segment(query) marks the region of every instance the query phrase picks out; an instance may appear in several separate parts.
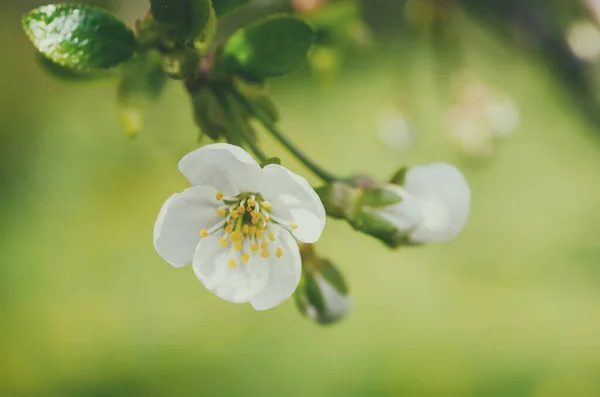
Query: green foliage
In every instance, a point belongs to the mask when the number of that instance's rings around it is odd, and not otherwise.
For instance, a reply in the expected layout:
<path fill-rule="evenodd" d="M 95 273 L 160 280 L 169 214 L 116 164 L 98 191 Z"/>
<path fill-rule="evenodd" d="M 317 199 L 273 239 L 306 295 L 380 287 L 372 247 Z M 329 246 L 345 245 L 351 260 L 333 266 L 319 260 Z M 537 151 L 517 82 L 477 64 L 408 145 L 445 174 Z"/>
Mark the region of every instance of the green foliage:
<path fill-rule="evenodd" d="M 221 136 L 226 136 L 227 126 L 227 121 L 223 110 L 214 92 L 207 87 L 206 87 L 192 94 L 192 103 L 195 122 L 200 128 L 202 133 L 206 134 L 213 140 L 218 140 Z"/>
<path fill-rule="evenodd" d="M 163 37 L 168 41 L 172 42 L 176 45 L 181 44 L 189 44 L 204 34 L 205 29 L 210 25 L 211 20 L 212 8 L 210 0 L 151 0 L 151 12 L 158 25 Z"/>
<path fill-rule="evenodd" d="M 300 19 L 287 15 L 280 15 L 261 20 L 235 33 L 225 44 L 222 56 L 224 57 L 226 69 L 232 74 L 238 75 L 250 81 L 261 81 L 267 78 L 280 76 L 292 72 L 305 60 L 313 40 L 313 29 Z"/>
<path fill-rule="evenodd" d="M 324 312 L 326 309 L 324 298 L 320 288 L 316 281 L 315 277 L 307 272 L 303 272 L 304 283 L 304 287 L 302 292 L 304 292 L 307 302 L 319 312 Z"/>
<path fill-rule="evenodd" d="M 76 4 L 44 5 L 24 15 L 22 22 L 24 30 L 38 51 L 59 65 L 78 70 L 105 69 L 119 64 L 130 58 L 136 50 L 137 45 L 134 33 L 119 20 L 102 9 L 92 6 Z"/>
<path fill-rule="evenodd" d="M 349 289 L 341 273 L 337 269 L 336 267 L 332 265 L 329 261 L 325 260 L 324 265 L 321 270 L 321 274 L 326 281 L 331 285 L 340 293 L 343 295 L 348 295 Z"/>
<path fill-rule="evenodd" d="M 217 16 L 220 16 L 224 14 L 232 11 L 241 5 L 245 4 L 250 0 L 212 0 L 213 5 Z"/>
<path fill-rule="evenodd" d="M 399 170 L 394 174 L 390 180 L 390 183 L 397 184 L 395 185 L 403 186 L 405 182 L 406 174 L 408 170 L 408 168 L 404 167 Z"/>
<path fill-rule="evenodd" d="M 359 205 L 367 206 L 376 208 L 379 207 L 383 207 L 399 203 L 402 201 L 402 197 L 393 192 L 388 189 L 380 188 L 371 188 L 365 190 L 362 194 L 359 200 Z"/>
<path fill-rule="evenodd" d="M 105 71 L 81 71 L 68 68 L 55 63 L 39 52 L 36 55 L 36 59 L 41 68 L 47 73 L 53 77 L 64 81 L 79 82 L 91 81 L 100 79 L 110 77 L 109 73 Z"/>
<path fill-rule="evenodd" d="M 380 215 L 375 209 L 368 207 L 362 207 L 354 213 L 349 216 L 348 221 L 354 229 L 377 238 L 390 247 L 395 248 L 407 243 L 407 239 L 406 234 L 400 233 L 396 227 Z"/>
<path fill-rule="evenodd" d="M 268 165 L 272 164 L 281 165 L 281 159 L 278 157 L 272 157 L 267 159 L 261 163 L 261 167 L 265 167 Z"/>

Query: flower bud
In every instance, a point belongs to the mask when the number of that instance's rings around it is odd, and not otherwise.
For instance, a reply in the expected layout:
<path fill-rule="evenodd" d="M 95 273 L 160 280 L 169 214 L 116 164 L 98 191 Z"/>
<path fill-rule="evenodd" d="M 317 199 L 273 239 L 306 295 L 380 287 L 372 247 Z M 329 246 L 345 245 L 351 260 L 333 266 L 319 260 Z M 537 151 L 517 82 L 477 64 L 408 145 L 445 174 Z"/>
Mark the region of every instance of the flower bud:
<path fill-rule="evenodd" d="M 392 192 L 402 199 L 383 206 L 373 207 L 377 215 L 394 225 L 396 235 L 404 235 L 407 243 L 418 244 L 433 242 L 449 241 L 458 235 L 465 225 L 470 211 L 471 199 L 471 190 L 464 176 L 457 168 L 445 163 L 436 163 L 428 165 L 412 167 L 408 169 L 402 169 L 392 179 L 392 183 L 383 185 L 380 189 L 388 192 L 386 196 Z"/>
<path fill-rule="evenodd" d="M 369 188 L 362 190 L 360 195 L 356 202 L 355 209 L 348 218 L 349 222 L 355 229 L 371 235 L 377 238 L 389 246 L 395 248 L 407 242 L 407 234 L 419 219 L 413 219 L 412 214 L 419 214 L 418 210 L 411 206 L 403 205 L 405 198 L 410 200 L 401 189 L 392 185 L 380 185 L 380 186 Z"/>
<path fill-rule="evenodd" d="M 303 263 L 303 272 L 302 279 L 295 293 L 295 301 L 300 312 L 310 319 L 322 325 L 331 324 L 340 320 L 350 311 L 352 304 L 352 297 L 349 295 L 348 288 L 340 272 L 327 260 L 319 257 L 315 255 L 312 245 L 302 245 L 301 252 Z"/>

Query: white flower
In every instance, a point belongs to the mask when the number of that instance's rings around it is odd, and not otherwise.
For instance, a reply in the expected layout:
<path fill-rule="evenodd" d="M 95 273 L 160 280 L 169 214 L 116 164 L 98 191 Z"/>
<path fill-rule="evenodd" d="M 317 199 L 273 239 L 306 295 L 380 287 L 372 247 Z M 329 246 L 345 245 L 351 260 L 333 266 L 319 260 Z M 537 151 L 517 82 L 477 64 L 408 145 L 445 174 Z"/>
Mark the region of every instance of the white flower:
<path fill-rule="evenodd" d="M 209 290 L 222 299 L 236 303 L 250 302 L 256 310 L 265 310 L 276 306 L 291 296 L 298 284 L 301 276 L 301 260 L 296 240 L 311 244 L 319 239 L 325 224 L 325 210 L 318 196 L 305 179 L 278 165 L 272 164 L 261 168 L 247 152 L 236 146 L 218 143 L 205 146 L 186 155 L 179 163 L 179 169 L 194 186 L 170 197 L 160 211 L 154 230 L 154 245 L 159 254 L 174 267 L 181 267 L 191 262 L 198 278 Z"/>
<path fill-rule="evenodd" d="M 386 187 L 402 197 L 402 202 L 378 209 L 378 213 L 400 231 L 406 234 L 411 243 L 421 243 L 449 241 L 459 234 L 467 222 L 471 203 L 471 193 L 468 183 L 463 175 L 457 168 L 445 163 L 434 163 L 429 165 L 412 167 L 407 171 L 403 186 L 391 185 L 386 185 Z"/>

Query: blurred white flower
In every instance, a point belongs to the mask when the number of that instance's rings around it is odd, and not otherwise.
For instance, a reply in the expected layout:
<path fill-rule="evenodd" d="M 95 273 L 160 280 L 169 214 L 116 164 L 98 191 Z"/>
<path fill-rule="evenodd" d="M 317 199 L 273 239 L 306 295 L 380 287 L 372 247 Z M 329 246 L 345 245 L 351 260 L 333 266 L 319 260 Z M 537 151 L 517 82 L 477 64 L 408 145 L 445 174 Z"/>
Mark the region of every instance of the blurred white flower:
<path fill-rule="evenodd" d="M 405 117 L 400 113 L 392 113 L 381 116 L 378 122 L 378 136 L 381 142 L 389 149 L 400 152 L 408 150 L 414 146 L 415 139 L 413 130 L 406 117 Z"/>
<path fill-rule="evenodd" d="M 572 51 L 576 56 L 586 61 L 596 61 L 600 56 L 600 30 L 595 25 L 588 21 L 580 21 L 572 25 L 567 32 L 567 40 Z"/>
<path fill-rule="evenodd" d="M 492 128 L 492 132 L 497 136 L 504 136 L 508 135 L 518 128 L 520 121 L 520 112 L 514 101 L 508 98 L 494 100 L 487 104 L 486 103 L 485 112 Z"/>
<path fill-rule="evenodd" d="M 377 209 L 378 214 L 395 226 L 402 233 L 406 233 L 409 241 L 413 243 L 423 243 L 449 241 L 458 235 L 466 225 L 471 205 L 471 190 L 463 174 L 454 166 L 444 163 L 434 163 L 429 165 L 411 167 L 406 172 L 404 182 L 401 186 L 391 184 L 384 186 L 402 198 L 401 202 Z"/>
<path fill-rule="evenodd" d="M 475 157 L 487 157 L 493 153 L 495 140 L 510 135 L 519 127 L 521 120 L 519 108 L 511 98 L 495 93 L 487 86 L 473 79 L 469 78 L 459 86 L 457 101 L 447 114 L 446 119 L 446 128 L 450 138 L 460 149 L 465 154 Z"/>
<path fill-rule="evenodd" d="M 301 276 L 301 261 L 297 241 L 312 243 L 319 239 L 325 224 L 325 211 L 318 196 L 305 179 L 278 165 L 270 164 L 262 169 L 247 152 L 236 146 L 218 143 L 205 146 L 186 155 L 179 163 L 179 169 L 193 185 L 181 193 L 176 193 L 167 200 L 160 211 L 154 230 L 154 244 L 158 253 L 173 266 L 180 267 L 192 262 L 197 277 L 209 290 L 222 299 L 236 303 L 250 302 L 256 310 L 265 310 L 276 306 L 291 296 L 298 284 Z"/>

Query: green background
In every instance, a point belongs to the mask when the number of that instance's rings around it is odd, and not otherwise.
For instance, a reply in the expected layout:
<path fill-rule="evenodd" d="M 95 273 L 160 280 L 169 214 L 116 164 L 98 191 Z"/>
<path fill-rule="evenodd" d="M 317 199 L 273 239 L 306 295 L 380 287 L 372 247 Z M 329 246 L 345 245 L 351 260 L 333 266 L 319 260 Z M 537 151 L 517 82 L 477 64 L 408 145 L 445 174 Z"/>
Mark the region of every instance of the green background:
<path fill-rule="evenodd" d="M 271 82 L 269 89 L 281 110 L 283 130 L 323 165 L 343 175 L 365 171 L 384 179 L 400 166 L 435 161 L 453 162 L 466 173 L 473 191 L 472 215 L 464 232 L 452 243 L 393 251 L 331 219 L 317 248 L 343 271 L 356 302 L 349 317 L 335 326 L 321 327 L 299 316 L 291 300 L 268 312 L 256 312 L 248 305 L 233 305 L 210 294 L 195 277 L 191 268 L 173 269 L 155 253 L 151 230 L 165 198 L 188 187 L 176 166 L 179 159 L 198 145 L 189 103 L 180 85 L 174 81 L 147 114 L 146 128 L 134 141 L 126 137 L 117 121 L 115 96 L 116 81 L 66 84 L 47 76 L 36 64 L 33 49 L 19 27 L 20 14 L 43 2 L 10 0 L 0 7 L 0 237 L 0 396 L 382 396 L 395 395 L 524 396 L 600 396 L 600 188 L 597 180 L 600 161 L 597 133 L 575 109 L 564 90 L 539 59 L 507 45 L 466 19 L 470 66 L 493 85 L 516 98 L 522 113 L 521 127 L 486 161 L 467 161 L 446 141 L 442 124 L 445 105 L 434 88 L 432 54 L 423 42 L 404 42 L 394 51 L 372 51 L 352 61 L 335 80 L 319 81 L 304 71 Z M 390 109 L 396 88 L 410 85 L 410 100 L 419 129 L 418 146 L 407 154 L 389 151 L 376 136 L 377 120 Z M 285 165 L 302 174 L 309 174 L 263 134 L 267 153 L 281 157 Z M 115 8 L 129 24 L 148 6 L 143 0 Z"/>

